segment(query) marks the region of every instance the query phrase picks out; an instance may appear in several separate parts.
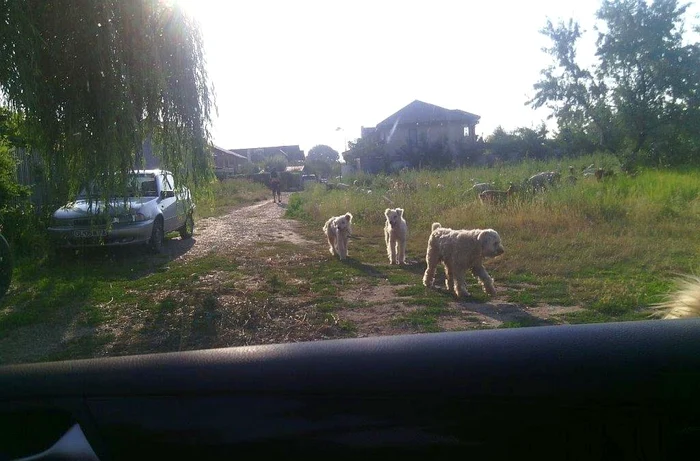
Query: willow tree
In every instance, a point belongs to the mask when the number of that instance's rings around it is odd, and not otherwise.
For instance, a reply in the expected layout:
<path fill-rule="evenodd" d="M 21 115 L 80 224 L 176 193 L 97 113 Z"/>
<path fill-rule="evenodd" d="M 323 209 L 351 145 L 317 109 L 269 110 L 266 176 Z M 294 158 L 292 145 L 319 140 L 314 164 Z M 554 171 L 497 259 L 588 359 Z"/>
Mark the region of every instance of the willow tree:
<path fill-rule="evenodd" d="M 48 183 L 67 193 L 75 192 L 86 179 L 96 179 L 105 193 L 117 192 L 123 186 L 128 171 L 143 164 L 142 147 L 145 139 L 150 137 L 163 167 L 173 170 L 188 184 L 196 187 L 210 172 L 209 128 L 213 99 L 206 73 L 202 38 L 197 25 L 174 4 L 156 0 L 0 0 L 0 99 L 23 117 L 33 147 L 43 155 Z"/>

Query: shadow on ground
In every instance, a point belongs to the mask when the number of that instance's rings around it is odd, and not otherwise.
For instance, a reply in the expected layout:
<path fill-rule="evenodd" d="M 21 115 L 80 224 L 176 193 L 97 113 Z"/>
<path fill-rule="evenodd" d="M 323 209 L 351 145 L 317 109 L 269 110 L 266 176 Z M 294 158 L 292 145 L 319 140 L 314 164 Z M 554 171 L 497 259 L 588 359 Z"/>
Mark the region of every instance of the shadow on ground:
<path fill-rule="evenodd" d="M 14 284 L 0 303 L 0 363 L 12 363 L 70 357 L 74 351 L 99 348 L 104 340 L 94 337 L 94 325 L 99 324 L 105 315 L 103 307 L 111 302 L 105 288 L 110 286 L 112 281 L 121 285 L 126 281 L 134 281 L 164 270 L 171 261 L 187 253 L 195 245 L 196 239 L 167 238 L 161 253 L 155 255 L 144 246 L 137 247 L 89 248 L 78 250 L 62 251 L 38 261 L 27 261 L 15 268 Z M 57 354 L 56 348 L 60 345 L 62 352 Z M 93 303 L 87 303 L 88 299 L 97 300 Z"/>

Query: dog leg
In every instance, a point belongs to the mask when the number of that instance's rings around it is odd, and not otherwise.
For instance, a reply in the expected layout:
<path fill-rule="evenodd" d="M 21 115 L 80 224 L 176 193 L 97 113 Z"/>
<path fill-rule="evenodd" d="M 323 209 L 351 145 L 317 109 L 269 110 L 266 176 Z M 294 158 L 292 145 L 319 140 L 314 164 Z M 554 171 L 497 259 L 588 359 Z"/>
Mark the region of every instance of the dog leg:
<path fill-rule="evenodd" d="M 427 252 L 426 259 L 427 267 L 423 279 L 423 285 L 427 287 L 432 286 L 435 278 L 435 273 L 440 260 L 439 254 L 437 250 L 433 250 L 431 253 L 431 248 L 429 247 Z"/>
<path fill-rule="evenodd" d="M 466 285 L 466 270 L 462 269 L 463 268 L 459 268 L 454 270 L 454 291 L 457 297 L 470 296 Z"/>
<path fill-rule="evenodd" d="M 387 257 L 389 258 L 390 264 L 393 264 L 392 251 L 390 243 L 390 230 L 389 230 L 385 228 L 385 241 L 387 253 Z"/>
<path fill-rule="evenodd" d="M 389 252 L 390 264 L 395 264 L 397 263 L 396 244 L 396 238 L 395 234 L 391 233 L 389 236 Z"/>
<path fill-rule="evenodd" d="M 331 255 L 334 256 L 336 255 L 336 250 L 335 248 L 336 240 L 332 234 L 328 234 L 327 237 L 328 237 L 329 249 Z"/>
<path fill-rule="evenodd" d="M 347 255 L 347 243 L 346 236 L 344 235 L 339 235 L 337 240 L 338 248 L 338 252 L 340 257 L 340 261 L 346 259 Z"/>
<path fill-rule="evenodd" d="M 443 264 L 445 275 L 445 285 L 448 292 L 452 292 L 454 288 L 454 273 L 447 264 L 443 262 Z"/>
<path fill-rule="evenodd" d="M 399 248 L 398 249 L 398 263 L 403 265 L 405 262 L 406 238 L 400 239 L 398 243 Z"/>
<path fill-rule="evenodd" d="M 496 295 L 496 292 L 493 280 L 489 275 L 483 266 L 477 266 L 472 269 L 473 274 L 478 278 L 485 292 L 490 295 Z"/>

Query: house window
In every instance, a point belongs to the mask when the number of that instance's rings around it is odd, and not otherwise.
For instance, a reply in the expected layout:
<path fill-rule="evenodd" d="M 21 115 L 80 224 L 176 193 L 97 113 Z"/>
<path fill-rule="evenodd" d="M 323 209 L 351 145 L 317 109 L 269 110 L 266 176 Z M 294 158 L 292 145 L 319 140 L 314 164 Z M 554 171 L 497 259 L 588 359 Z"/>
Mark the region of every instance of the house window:
<path fill-rule="evenodd" d="M 463 129 L 463 136 L 466 137 L 470 137 L 470 131 L 469 126 L 464 126 Z"/>
<path fill-rule="evenodd" d="M 413 146 L 417 145 L 418 137 L 417 129 L 413 128 L 411 128 L 410 130 L 409 128 L 408 138 L 408 142 L 409 146 Z"/>

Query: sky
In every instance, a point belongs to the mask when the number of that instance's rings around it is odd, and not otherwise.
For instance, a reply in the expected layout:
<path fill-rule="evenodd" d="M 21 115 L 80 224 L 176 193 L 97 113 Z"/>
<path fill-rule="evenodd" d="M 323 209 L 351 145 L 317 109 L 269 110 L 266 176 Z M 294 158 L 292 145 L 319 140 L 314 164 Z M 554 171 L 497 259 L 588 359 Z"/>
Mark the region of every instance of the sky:
<path fill-rule="evenodd" d="M 213 144 L 229 149 L 299 144 L 306 152 L 316 144 L 327 144 L 341 152 L 348 141 L 359 137 L 361 128 L 375 125 L 416 99 L 446 108 L 463 110 L 482 116 L 476 133 L 487 137 L 499 125 L 508 130 L 523 127 L 537 127 L 550 114 L 546 109 L 534 110 L 524 103 L 534 95 L 533 85 L 552 60 L 540 49 L 550 43 L 539 31 L 550 17 L 553 22 L 575 18 L 587 32 L 578 50 L 583 62 L 592 62 L 595 41 L 594 20 L 599 0 L 505 0 L 497 1 L 435 0 L 329 0 L 321 1 L 299 0 L 174 0 L 198 22 L 203 34 L 208 73 L 214 87 L 218 112 L 212 119 Z"/>

